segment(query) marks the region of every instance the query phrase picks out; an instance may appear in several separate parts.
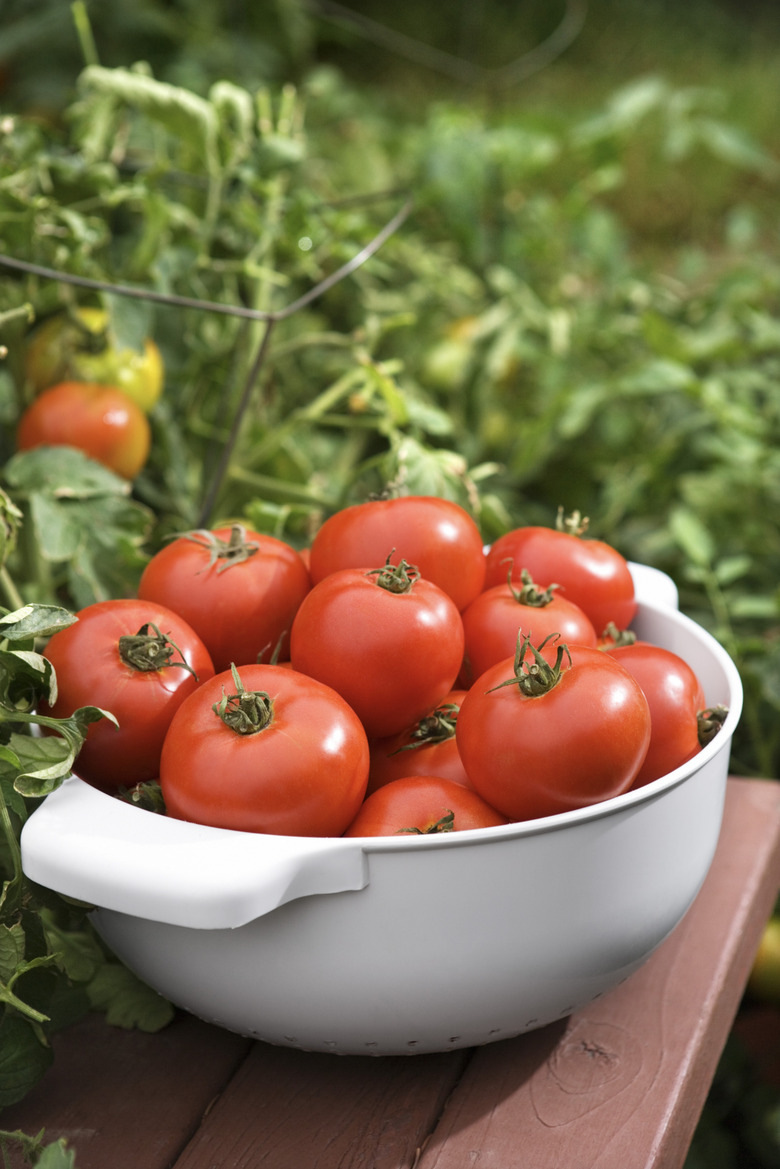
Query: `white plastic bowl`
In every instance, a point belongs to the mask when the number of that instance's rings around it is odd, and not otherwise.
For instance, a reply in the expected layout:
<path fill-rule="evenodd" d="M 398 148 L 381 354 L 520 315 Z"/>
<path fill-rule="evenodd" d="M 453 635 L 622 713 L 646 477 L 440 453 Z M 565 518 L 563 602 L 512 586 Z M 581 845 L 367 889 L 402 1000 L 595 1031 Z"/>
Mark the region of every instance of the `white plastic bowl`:
<path fill-rule="evenodd" d="M 22 843 L 24 869 L 34 881 L 95 905 L 95 927 L 125 963 L 174 1003 L 207 1020 L 271 1043 L 322 1051 L 378 1055 L 441 1051 L 507 1038 L 566 1016 L 624 980 L 642 964 L 685 915 L 709 870 L 720 830 L 732 735 L 741 713 L 742 687 L 733 661 L 707 632 L 674 609 L 677 593 L 668 578 L 637 565 L 638 635 L 678 652 L 702 679 L 708 704 L 730 708 L 723 728 L 691 762 L 646 787 L 588 808 L 529 822 L 439 836 L 335 839 L 258 836 L 168 820 L 104 795 L 74 777 L 46 799 L 24 827 Z M 650 591 L 663 603 L 640 598 Z"/>

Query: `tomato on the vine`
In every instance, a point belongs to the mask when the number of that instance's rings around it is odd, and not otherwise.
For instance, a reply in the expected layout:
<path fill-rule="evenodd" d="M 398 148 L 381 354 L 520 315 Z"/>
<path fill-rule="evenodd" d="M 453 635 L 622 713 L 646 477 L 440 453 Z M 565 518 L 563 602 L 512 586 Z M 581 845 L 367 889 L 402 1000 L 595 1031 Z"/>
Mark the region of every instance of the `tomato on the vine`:
<path fill-rule="evenodd" d="M 467 691 L 456 689 L 447 694 L 440 704 L 412 726 L 397 734 L 371 740 L 368 794 L 394 780 L 415 774 L 435 775 L 470 787 L 458 750 L 455 733 L 458 711 Z"/>
<path fill-rule="evenodd" d="M 461 666 L 464 642 L 461 616 L 449 595 L 402 560 L 400 564 L 371 570 L 347 569 L 332 573 L 313 586 L 300 605 L 292 626 L 290 655 L 293 667 L 331 686 L 347 700 L 360 717 L 370 738 L 401 732 L 431 711 L 451 690 Z"/>
<path fill-rule="evenodd" d="M 61 381 L 72 380 L 114 385 L 121 390 L 145 413 L 153 407 L 161 395 L 164 378 L 163 362 L 158 346 L 148 337 L 140 350 L 121 346 L 113 336 L 109 314 L 101 308 L 84 306 L 49 317 L 32 332 L 25 350 L 25 374 L 29 387 L 36 394 Z"/>
<path fill-rule="evenodd" d="M 326 519 L 314 537 L 310 549 L 312 582 L 316 584 L 332 572 L 349 568 L 368 569 L 385 562 L 389 556 L 396 564 L 402 559 L 416 566 L 422 577 L 433 582 L 451 597 L 458 609 L 462 610 L 482 589 L 485 578 L 485 557 L 482 538 L 474 519 L 458 503 L 434 496 L 402 496 L 348 506 Z"/>
<path fill-rule="evenodd" d="M 396 835 L 426 835 L 504 825 L 508 819 L 493 808 L 474 791 L 446 778 L 434 775 L 401 776 L 368 795 L 353 821 L 343 835 L 349 837 Z"/>
<path fill-rule="evenodd" d="M 553 634 L 559 641 L 596 647 L 597 637 L 593 624 L 580 607 L 560 594 L 552 587 L 539 589 L 527 571 L 523 570 L 520 580 L 506 582 L 485 589 L 462 613 L 465 641 L 464 662 L 460 677 L 461 683 L 468 687 L 492 665 L 513 655 L 517 644 L 518 632 L 529 636 L 535 646 L 545 645 L 545 657 L 551 652 L 555 658 L 555 643 L 547 640 Z"/>
<path fill-rule="evenodd" d="M 58 695 L 51 707 L 43 703 L 42 711 L 57 718 L 66 717 L 82 706 L 97 706 L 115 715 L 118 726 L 106 718 L 91 724 L 75 765 L 77 775 L 106 791 L 157 778 L 163 740 L 173 715 L 187 696 L 214 674 L 212 661 L 200 638 L 180 616 L 158 604 L 130 599 L 99 601 L 78 611 L 75 623 L 51 636 L 44 652 L 54 669 Z"/>
<path fill-rule="evenodd" d="M 617 549 L 604 541 L 585 537 L 587 522 L 576 513 L 567 520 L 559 519 L 559 527 L 524 526 L 506 533 L 497 539 L 488 551 L 485 588 L 504 583 L 510 570 L 514 579 L 519 581 L 522 570 L 527 570 L 540 587 L 556 585 L 560 594 L 580 607 L 590 619 L 598 636 L 612 621 L 620 628 L 628 628 L 637 610 L 633 578 L 627 561 Z"/>
<path fill-rule="evenodd" d="M 283 541 L 236 524 L 207 531 L 198 530 L 183 534 L 154 554 L 142 573 L 138 591 L 140 598 L 158 601 L 181 614 L 198 633 L 208 648 L 218 672 L 229 668 L 232 663 L 239 665 L 282 660 L 289 656 L 289 634 L 296 611 L 312 585 L 307 569 L 298 552 Z"/>
<path fill-rule="evenodd" d="M 696 755 L 701 748 L 700 734 L 702 721 L 706 721 L 706 700 L 699 679 L 688 663 L 672 651 L 640 640 L 635 640 L 623 645 L 617 644 L 604 651 L 621 664 L 639 683 L 648 701 L 651 718 L 651 736 L 647 755 L 632 786 L 639 787 L 667 774 Z"/>
<path fill-rule="evenodd" d="M 650 714 L 647 700 L 635 679 L 609 655 L 592 647 L 559 645 L 556 663 L 552 665 L 526 640 L 518 645 L 515 657 L 496 664 L 478 679 L 462 702 L 455 735 L 471 786 L 490 804 L 513 820 L 525 820 L 581 808 L 624 793 L 631 785 L 646 755 L 650 737 Z"/>
<path fill-rule="evenodd" d="M 176 712 L 165 739 L 160 766 L 160 786 L 169 816 L 215 827 L 280 835 L 339 836 L 352 821 L 364 797 L 368 772 L 368 741 L 356 714 L 336 692 L 311 677 L 274 665 L 248 665 L 220 673 L 199 687 Z"/>
<path fill-rule="evenodd" d="M 41 446 L 70 446 L 78 449 L 126 479 L 132 480 L 146 463 L 151 445 L 151 433 L 147 417 L 134 402 L 115 386 L 75 381 L 64 381 L 45 390 L 22 412 L 17 431 L 17 448 L 22 451 Z"/>

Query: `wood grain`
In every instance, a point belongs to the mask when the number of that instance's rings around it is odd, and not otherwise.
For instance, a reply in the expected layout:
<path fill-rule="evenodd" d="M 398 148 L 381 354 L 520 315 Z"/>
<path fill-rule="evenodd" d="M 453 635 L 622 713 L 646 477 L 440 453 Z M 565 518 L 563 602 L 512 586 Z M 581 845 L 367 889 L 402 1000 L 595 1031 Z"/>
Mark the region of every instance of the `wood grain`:
<path fill-rule="evenodd" d="M 780 784 L 741 781 L 730 785 L 720 847 L 707 880 L 691 912 L 646 964 L 621 986 L 566 1021 L 543 1031 L 477 1050 L 421 1160 L 419 1169 L 459 1169 L 478 1162 L 480 1169 L 549 1169 L 575 1166 L 579 1169 L 671 1169 L 682 1164 L 721 1052 L 738 1007 L 761 932 L 780 886 Z"/>

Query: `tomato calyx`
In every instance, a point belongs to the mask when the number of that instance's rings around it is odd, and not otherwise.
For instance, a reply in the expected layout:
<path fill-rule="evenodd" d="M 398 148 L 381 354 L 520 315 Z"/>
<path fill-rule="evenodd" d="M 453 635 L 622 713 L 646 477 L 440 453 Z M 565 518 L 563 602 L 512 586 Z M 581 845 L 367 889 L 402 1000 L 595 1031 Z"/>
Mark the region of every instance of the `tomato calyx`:
<path fill-rule="evenodd" d="M 398 565 L 391 564 L 392 551 L 388 556 L 384 566 L 380 568 L 369 570 L 366 576 L 375 576 L 377 585 L 387 591 L 397 595 L 402 595 L 410 593 L 413 585 L 421 576 L 419 569 L 415 565 L 410 565 L 402 558 Z"/>
<path fill-rule="evenodd" d="M 512 582 L 512 571 L 508 572 L 508 584 L 513 597 L 518 603 L 528 607 L 539 608 L 544 608 L 554 600 L 554 591 L 560 586 L 553 583 L 543 590 L 535 583 L 529 571 L 524 568 L 521 572 L 521 589 L 516 589 Z"/>
<path fill-rule="evenodd" d="M 728 713 L 728 708 L 724 705 L 718 705 L 699 712 L 697 717 L 699 742 L 702 747 L 709 743 L 721 729 Z"/>
<path fill-rule="evenodd" d="M 583 537 L 589 526 L 589 517 L 583 517 L 581 512 L 578 510 L 573 511 L 569 516 L 565 515 L 564 509 L 561 505 L 558 509 L 556 520 L 556 530 L 578 537 Z"/>
<path fill-rule="evenodd" d="M 259 543 L 247 539 L 245 526 L 239 524 L 233 524 L 227 541 L 213 532 L 205 529 L 198 529 L 182 533 L 175 533 L 172 538 L 185 538 L 207 549 L 209 553 L 209 568 L 217 565 L 216 572 L 220 573 L 237 564 L 245 562 L 259 550 Z"/>
<path fill-rule="evenodd" d="M 519 632 L 513 666 L 513 676 L 491 688 L 490 692 L 509 686 L 516 686 L 525 697 L 539 697 L 551 691 L 559 682 L 563 672 L 564 656 L 571 663 L 571 657 L 568 647 L 565 643 L 558 645 L 555 663 L 550 663 L 542 656 L 541 651 L 548 642 L 557 640 L 560 635 L 552 632 L 538 647 L 533 646 L 529 636 Z M 526 661 L 526 655 L 529 650 L 533 657 L 534 661 Z"/>
<path fill-rule="evenodd" d="M 119 654 L 124 664 L 140 672 L 151 672 L 170 667 L 182 667 L 197 679 L 197 675 L 185 658 L 179 647 L 167 634 L 163 634 L 155 623 L 144 623 L 135 635 L 126 634 L 119 637 L 118 644 Z M 172 660 L 174 653 L 178 654 L 181 660 L 177 661 Z"/>
<path fill-rule="evenodd" d="M 411 741 L 402 745 L 392 752 L 391 756 L 430 745 L 446 742 L 455 737 L 457 717 L 459 712 L 459 706 L 454 703 L 445 703 L 436 708 L 433 712 L 420 720 L 411 733 Z"/>
<path fill-rule="evenodd" d="M 614 622 L 610 622 L 605 629 L 601 638 L 601 647 L 607 649 L 618 648 L 635 644 L 637 639 L 635 632 L 627 629 L 619 629 Z"/>
<path fill-rule="evenodd" d="M 404 834 L 421 835 L 436 834 L 454 831 L 454 811 L 448 810 L 439 820 L 424 829 L 414 826 L 397 830 L 396 835 Z"/>
<path fill-rule="evenodd" d="M 229 729 L 240 735 L 255 734 L 269 726 L 273 720 L 273 701 L 266 691 L 246 691 L 235 665 L 231 663 L 231 671 L 236 690 L 234 694 L 227 694 L 223 686 L 222 699 L 211 707 L 213 711 Z"/>

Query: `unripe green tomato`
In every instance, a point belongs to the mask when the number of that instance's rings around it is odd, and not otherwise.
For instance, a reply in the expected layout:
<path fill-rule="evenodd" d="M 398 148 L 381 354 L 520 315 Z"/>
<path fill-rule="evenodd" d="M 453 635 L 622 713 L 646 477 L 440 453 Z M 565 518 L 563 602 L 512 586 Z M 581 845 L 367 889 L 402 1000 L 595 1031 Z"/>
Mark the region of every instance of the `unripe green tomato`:
<path fill-rule="evenodd" d="M 71 380 L 116 386 L 147 414 L 162 394 L 164 375 L 163 361 L 157 345 L 147 337 L 143 350 L 115 347 L 108 332 L 109 317 L 107 311 L 91 307 L 81 307 L 75 310 L 76 321 L 67 313 L 61 313 L 46 320 L 31 333 L 25 355 L 25 377 L 30 388 L 35 395 L 59 382 Z"/>
<path fill-rule="evenodd" d="M 780 1004 L 780 917 L 775 916 L 770 919 L 765 928 L 754 962 L 748 983 L 749 990 L 757 998 L 764 1002 Z"/>

